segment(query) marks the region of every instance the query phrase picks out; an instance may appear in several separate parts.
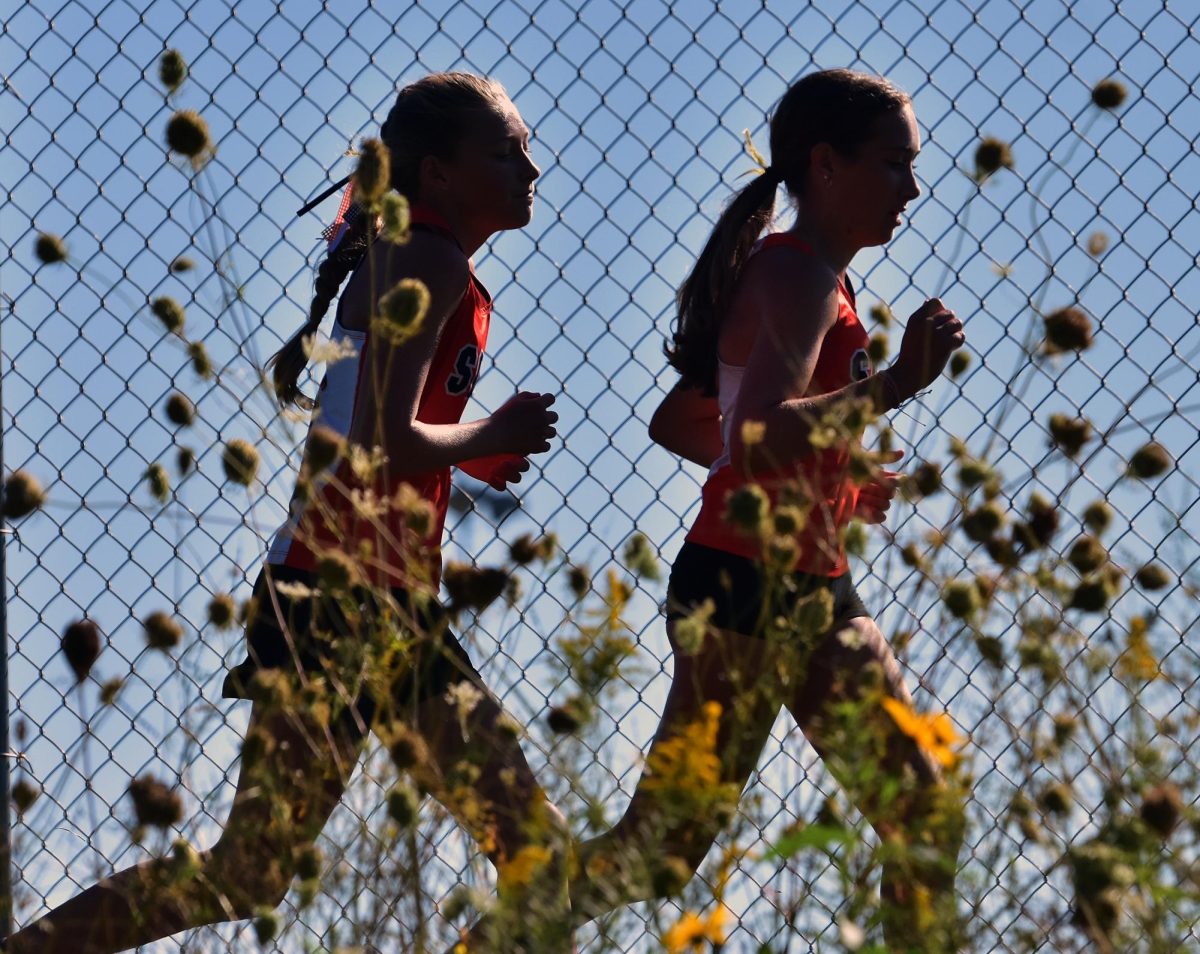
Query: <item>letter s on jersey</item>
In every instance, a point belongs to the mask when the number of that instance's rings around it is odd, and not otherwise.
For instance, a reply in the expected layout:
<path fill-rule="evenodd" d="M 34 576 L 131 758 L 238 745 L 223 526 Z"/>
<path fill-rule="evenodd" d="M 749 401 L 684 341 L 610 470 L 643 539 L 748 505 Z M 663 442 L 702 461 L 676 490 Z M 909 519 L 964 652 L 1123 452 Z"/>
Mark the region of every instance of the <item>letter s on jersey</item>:
<path fill-rule="evenodd" d="M 466 344 L 460 350 L 457 356 L 453 370 L 446 382 L 446 392 L 452 396 L 460 396 L 468 393 L 472 390 L 479 370 L 478 365 L 479 352 L 477 346 L 473 344 Z"/>

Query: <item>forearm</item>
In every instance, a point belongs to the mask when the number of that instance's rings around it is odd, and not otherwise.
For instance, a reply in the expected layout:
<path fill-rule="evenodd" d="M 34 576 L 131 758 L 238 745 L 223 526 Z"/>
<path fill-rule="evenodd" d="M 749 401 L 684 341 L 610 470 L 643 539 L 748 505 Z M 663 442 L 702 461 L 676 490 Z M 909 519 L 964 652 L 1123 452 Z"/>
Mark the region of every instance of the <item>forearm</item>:
<path fill-rule="evenodd" d="M 809 397 L 791 399 L 777 403 L 757 415 L 749 413 L 735 419 L 731 435 L 732 464 L 744 472 L 770 471 L 799 461 L 817 452 L 810 442 L 812 432 L 828 414 L 836 414 L 848 404 L 866 400 L 874 414 L 882 414 L 897 407 L 904 398 L 904 391 L 890 368 L 832 392 Z M 743 440 L 743 424 L 756 421 L 764 425 L 761 437 L 748 445 Z"/>

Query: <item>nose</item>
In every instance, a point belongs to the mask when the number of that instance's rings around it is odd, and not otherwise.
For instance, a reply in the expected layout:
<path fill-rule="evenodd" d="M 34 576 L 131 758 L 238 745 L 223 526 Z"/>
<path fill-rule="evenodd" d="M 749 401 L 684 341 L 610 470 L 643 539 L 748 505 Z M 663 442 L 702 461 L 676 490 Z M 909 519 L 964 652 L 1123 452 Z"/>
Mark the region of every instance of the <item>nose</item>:
<path fill-rule="evenodd" d="M 910 172 L 907 184 L 908 188 L 906 192 L 906 201 L 910 201 L 920 196 L 921 192 L 921 188 L 914 171 L 910 167 Z"/>
<path fill-rule="evenodd" d="M 525 154 L 527 168 L 526 172 L 528 180 L 532 182 L 541 176 L 541 170 L 533 160 L 531 154 L 527 152 Z"/>

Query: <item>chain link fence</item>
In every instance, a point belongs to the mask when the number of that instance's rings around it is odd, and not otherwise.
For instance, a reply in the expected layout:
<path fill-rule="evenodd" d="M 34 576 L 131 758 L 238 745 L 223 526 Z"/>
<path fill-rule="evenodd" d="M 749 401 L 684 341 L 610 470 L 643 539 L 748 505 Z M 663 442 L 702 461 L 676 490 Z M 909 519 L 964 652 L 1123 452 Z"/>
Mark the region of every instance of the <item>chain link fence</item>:
<path fill-rule="evenodd" d="M 851 569 L 864 599 L 896 646 L 920 708 L 951 713 L 974 781 L 959 881 L 975 951 L 1088 949 L 1070 914 L 1080 885 L 1069 861 L 1104 833 L 1104 818 L 1139 815 L 1154 791 L 1187 819 L 1146 865 L 1170 888 L 1121 902 L 1162 926 L 1137 938 L 1137 950 L 1182 950 L 1197 944 L 1195 771 L 1200 339 L 1194 303 L 1200 300 L 1197 11 L 1191 3 L 964 2 L 698 3 L 520 0 L 249 4 L 114 1 L 9 6 L 2 37 L 3 462 L 45 485 L 45 507 L 5 526 L 11 782 L 23 797 L 12 830 L 14 919 L 22 925 L 111 871 L 167 849 L 176 834 L 211 845 L 229 807 L 248 707 L 219 698 L 226 665 L 241 656 L 241 636 L 203 623 L 212 593 L 245 598 L 294 483 L 304 422 L 278 417 L 259 382 L 261 364 L 301 322 L 336 196 L 300 219 L 294 209 L 352 168 L 346 151 L 377 130 L 398 85 L 436 69 L 465 68 L 503 81 L 530 127 L 541 176 L 532 226 L 496 237 L 476 261 L 496 304 L 488 361 L 468 414 L 486 414 L 518 387 L 557 393 L 561 439 L 513 498 L 461 479 L 448 525 L 446 558 L 503 563 L 516 536 L 553 531 L 571 563 L 632 579 L 621 558 L 631 534 L 644 533 L 668 566 L 697 508 L 703 473 L 650 444 L 645 424 L 673 377 L 661 356 L 675 294 L 722 204 L 752 168 L 741 131 L 765 144 L 765 116 L 791 80 L 815 68 L 846 65 L 884 74 L 911 93 L 925 143 L 917 168 L 924 195 L 892 245 L 862 253 L 851 268 L 864 318 L 878 301 L 902 317 L 936 294 L 965 318 L 971 361 L 892 421 L 907 464 L 941 463 L 953 492 L 909 496 L 863 544 Z M 482 614 L 465 636 L 474 663 L 528 733 L 523 745 L 542 783 L 585 834 L 585 791 L 612 824 L 631 794 L 673 670 L 660 610 L 665 583 L 641 575 L 624 617 L 640 648 L 583 744 L 555 737 L 544 716 L 568 692 L 558 638 L 571 632 L 577 607 L 559 566 L 521 570 L 522 597 Z M 323 836 L 324 890 L 311 905 L 289 895 L 272 950 L 403 949 L 422 916 L 446 942 L 453 930 L 436 907 L 461 881 L 491 890 L 492 871 L 454 824 L 427 805 L 420 830 L 421 897 L 392 892 L 386 761 L 372 751 Z M 817 812 L 836 787 L 787 714 L 780 715 L 728 839 L 740 849 L 723 901 L 732 916 L 726 950 L 853 950 L 842 885 L 828 852 L 773 859 L 764 850 Z M 1006 568 L 995 536 L 962 533 L 961 516 L 984 507 L 958 475 L 976 464 L 1003 523 L 1034 522 L 1037 495 L 1058 514 L 1058 532 L 1038 572 L 1065 580 L 1059 603 Z M 686 901 L 630 907 L 600 933 L 583 931 L 580 950 L 653 950 Z M 129 781 L 146 774 L 178 782 L 186 807 L 180 828 L 132 841 Z M 167 156 L 162 130 L 175 108 L 196 109 L 208 123 L 216 151 L 200 171 Z M 189 340 L 202 341 L 217 373 L 207 380 L 149 312 L 148 300 L 167 293 L 186 305 Z M 102 628 L 105 649 L 78 688 L 58 650 L 60 633 L 81 616 Z M 1091 531 L 1116 567 L 1097 611 L 1081 610 L 1077 594 L 1090 577 L 1070 548 Z M 221 444 L 237 436 L 259 447 L 263 485 L 250 494 L 222 480 Z M 1090 347 L 1047 355 L 1045 316 L 1071 306 L 1087 316 Z M 153 950 L 254 948 L 253 926 L 201 930 Z M 140 621 L 155 609 L 176 615 L 185 637 L 170 655 L 146 647 Z M 946 610 L 945 587 L 966 581 L 989 600 L 969 622 Z M 156 73 L 164 48 L 183 53 L 189 77 L 168 100 Z M 1138 480 L 1128 469 L 1148 442 L 1167 450 L 1167 473 Z M 36 231 L 62 236 L 70 258 L 51 269 L 34 257 Z M 196 403 L 196 424 L 179 430 L 163 414 L 175 389 Z M 144 474 L 163 462 L 173 484 L 166 504 L 155 500 Z M 983 175 L 976 149 L 989 138 L 1012 160 Z M 174 461 L 186 446 L 196 466 L 181 478 Z M 1038 637 L 1036 620 L 1049 618 L 1058 637 Z M 578 774 L 558 771 L 584 747 Z"/>

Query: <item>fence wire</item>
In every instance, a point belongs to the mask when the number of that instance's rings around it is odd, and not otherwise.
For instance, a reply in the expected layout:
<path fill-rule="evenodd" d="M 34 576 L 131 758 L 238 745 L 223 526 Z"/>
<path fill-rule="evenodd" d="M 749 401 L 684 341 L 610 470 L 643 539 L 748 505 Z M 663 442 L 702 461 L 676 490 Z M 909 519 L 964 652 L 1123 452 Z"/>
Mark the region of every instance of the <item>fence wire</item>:
<path fill-rule="evenodd" d="M 626 542 L 641 532 L 668 567 L 697 508 L 703 473 L 650 443 L 645 425 L 673 378 L 661 356 L 675 294 L 725 200 L 751 170 L 742 130 L 765 145 L 767 113 L 793 79 L 813 69 L 844 65 L 883 74 L 911 93 L 925 143 L 917 166 L 923 194 L 895 242 L 852 263 L 863 318 L 880 302 L 902 319 L 935 294 L 966 319 L 970 361 L 892 422 L 908 468 L 938 463 L 952 492 L 910 495 L 860 547 L 851 569 L 866 602 L 895 644 L 920 708 L 950 712 L 973 778 L 959 882 L 974 951 L 1090 949 L 1071 914 L 1077 888 L 1066 861 L 1101 837 L 1106 817 L 1144 813 L 1149 792 L 1175 792 L 1185 821 L 1150 863 L 1165 887 L 1122 902 L 1162 926 L 1137 938 L 1134 949 L 1181 950 L 1196 944 L 1196 742 L 1198 495 L 1200 224 L 1193 184 L 1200 180 L 1197 9 L 1190 3 L 963 2 L 679 3 L 645 0 L 243 4 L 115 1 L 20 4 L 4 13 L 3 65 L 3 458 L 7 474 L 32 473 L 48 495 L 39 513 L 6 524 L 10 774 L 21 809 L 12 833 L 15 921 L 23 925 L 114 869 L 167 850 L 176 836 L 211 845 L 229 807 L 248 707 L 219 698 L 226 666 L 241 655 L 240 634 L 204 622 L 213 593 L 245 598 L 294 483 L 304 422 L 276 416 L 257 369 L 302 320 L 336 196 L 299 219 L 294 209 L 352 168 L 346 151 L 377 130 L 398 85 L 437 69 L 465 68 L 503 81 L 531 129 L 541 176 L 532 226 L 494 238 L 476 265 L 496 299 L 489 357 L 468 415 L 486 414 L 518 387 L 557 393 L 561 438 L 513 498 L 457 477 L 445 556 L 495 565 L 520 534 L 554 532 L 567 559 L 601 581 L 610 568 L 636 587 L 624 617 L 640 649 L 584 738 L 556 737 L 545 716 L 569 694 L 560 642 L 579 620 L 563 562 L 520 570 L 522 596 L 482 614 L 466 635 L 473 662 L 528 733 L 522 744 L 542 783 L 585 835 L 621 817 L 673 672 L 661 614 L 664 581 L 627 569 Z M 462 831 L 428 804 L 419 831 L 420 895 L 396 894 L 386 808 L 388 765 L 373 749 L 323 835 L 323 890 L 311 904 L 292 892 L 267 950 L 404 949 L 424 917 L 433 939 L 451 940 L 446 900 L 464 882 L 490 894 L 494 874 Z M 739 849 L 722 901 L 731 916 L 727 950 L 854 950 L 854 928 L 836 863 L 819 850 L 780 861 L 764 850 L 817 814 L 838 789 L 787 714 L 780 715 L 731 829 L 710 858 Z M 995 536 L 963 534 L 961 515 L 981 509 L 986 492 L 1006 525 L 1035 519 L 1039 494 L 1060 524 L 1039 571 L 1065 581 L 1061 600 L 1014 581 Z M 581 950 L 652 950 L 696 893 L 679 900 L 628 908 L 603 930 L 581 932 Z M 183 823 L 133 841 L 129 782 L 146 774 L 169 781 L 184 797 Z M 162 130 L 180 107 L 203 115 L 216 149 L 200 170 L 167 155 Z M 85 616 L 101 628 L 104 651 L 78 688 L 58 648 L 65 626 Z M 189 340 L 203 342 L 216 373 L 206 380 L 147 305 L 167 293 L 186 305 Z M 1116 567 L 1096 612 L 1070 605 L 1091 574 L 1071 546 L 1093 535 Z M 261 484 L 250 494 L 223 480 L 220 448 L 241 436 L 262 454 Z M 152 950 L 220 950 L 258 945 L 253 924 L 198 930 Z M 1078 307 L 1091 330 L 1088 348 L 1047 355 L 1045 315 Z M 140 620 L 159 609 L 181 621 L 184 639 L 170 654 L 146 647 Z M 944 593 L 965 582 L 989 601 L 967 622 L 947 611 Z M 188 79 L 168 98 L 157 75 L 164 49 L 182 52 Z M 1166 450 L 1167 473 L 1138 480 L 1128 470 L 1149 443 Z M 35 257 L 36 233 L 62 236 L 69 259 L 52 268 Z M 174 390 L 195 402 L 196 423 L 176 429 L 163 412 Z M 161 463 L 172 485 L 165 503 L 154 499 L 145 473 Z M 977 149 L 989 139 L 1008 160 L 985 176 Z M 899 345 L 898 326 L 875 322 L 879 354 Z M 175 466 L 185 447 L 196 461 L 185 476 Z M 962 473 L 984 467 L 975 497 Z"/>

